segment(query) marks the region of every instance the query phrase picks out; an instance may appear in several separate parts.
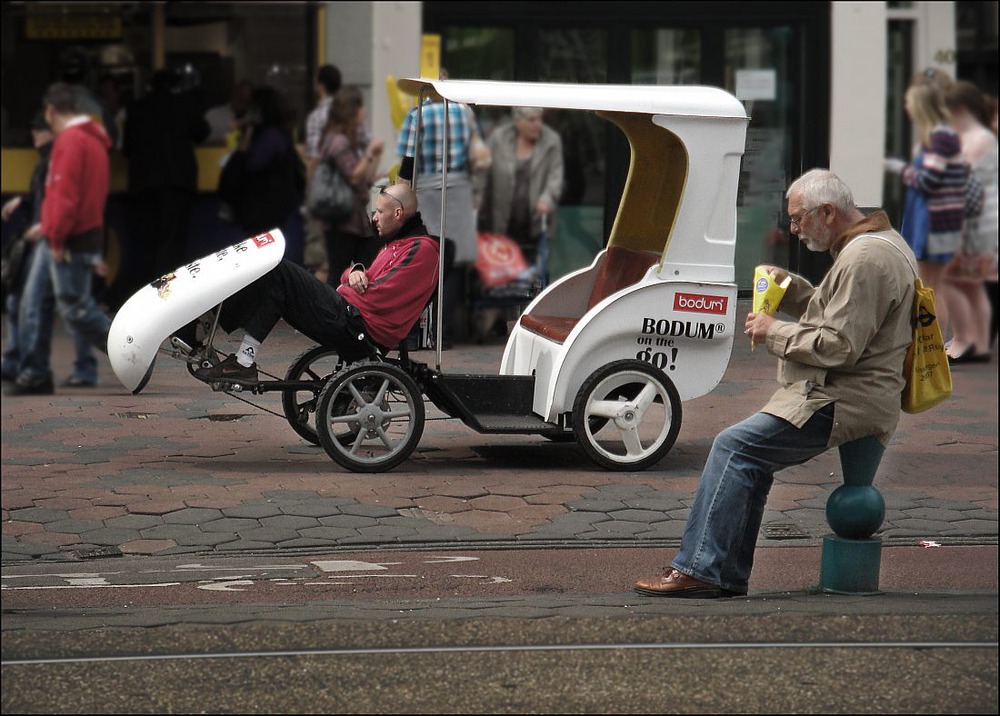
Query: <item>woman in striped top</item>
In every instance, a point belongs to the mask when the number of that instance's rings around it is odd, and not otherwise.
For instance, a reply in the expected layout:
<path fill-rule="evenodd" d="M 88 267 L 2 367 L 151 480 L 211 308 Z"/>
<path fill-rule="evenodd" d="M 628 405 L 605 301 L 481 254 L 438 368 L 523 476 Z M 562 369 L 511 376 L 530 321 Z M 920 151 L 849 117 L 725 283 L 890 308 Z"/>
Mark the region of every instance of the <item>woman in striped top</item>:
<path fill-rule="evenodd" d="M 961 242 L 965 208 L 965 188 L 968 169 L 962 157 L 960 137 L 951 126 L 951 117 L 941 90 L 936 84 L 925 82 L 909 86 L 905 96 L 905 107 L 916 128 L 918 142 L 913 160 L 901 170 L 902 181 L 907 187 L 900 232 L 916 254 L 923 283 L 932 288 L 939 297 L 936 306 L 942 331 L 946 334 L 949 323 L 947 303 L 944 299 L 946 270 Z"/>

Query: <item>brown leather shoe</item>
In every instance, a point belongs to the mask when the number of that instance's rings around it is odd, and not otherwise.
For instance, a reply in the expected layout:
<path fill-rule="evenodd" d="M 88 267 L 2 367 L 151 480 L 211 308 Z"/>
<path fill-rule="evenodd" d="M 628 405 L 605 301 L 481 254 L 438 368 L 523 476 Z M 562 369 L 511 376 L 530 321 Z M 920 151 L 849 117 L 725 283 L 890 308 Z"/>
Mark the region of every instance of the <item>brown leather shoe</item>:
<path fill-rule="evenodd" d="M 650 596 L 682 598 L 699 598 L 708 599 L 735 596 L 735 593 L 717 586 L 694 578 L 675 569 L 671 569 L 666 575 L 636 582 L 633 588 L 637 593 Z"/>

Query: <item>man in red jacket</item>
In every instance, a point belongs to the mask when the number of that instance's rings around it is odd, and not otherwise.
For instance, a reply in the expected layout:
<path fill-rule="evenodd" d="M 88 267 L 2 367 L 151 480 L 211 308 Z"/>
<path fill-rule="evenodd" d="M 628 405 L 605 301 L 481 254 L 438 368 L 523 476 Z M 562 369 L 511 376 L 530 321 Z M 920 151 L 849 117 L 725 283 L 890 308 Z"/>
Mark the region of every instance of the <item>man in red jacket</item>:
<path fill-rule="evenodd" d="M 257 360 L 261 345 L 281 317 L 294 328 L 318 343 L 335 347 L 342 356 L 351 359 L 362 357 L 357 338 L 366 333 L 379 345 L 394 349 L 409 333 L 437 286 L 438 275 L 439 241 L 429 235 L 417 211 L 417 197 L 409 187 L 397 184 L 382 190 L 378 197 L 373 221 L 381 239 L 387 242 L 368 267 L 356 263 L 344 270 L 339 285 L 335 287 L 321 281 L 299 265 L 286 260 L 228 300 L 219 322 L 229 334 L 241 327 L 246 331 L 240 349 L 217 365 L 195 371 L 196 376 L 208 382 L 251 384 L 258 380 Z"/>
<path fill-rule="evenodd" d="M 46 119 L 56 136 L 51 154 L 40 220 L 24 234 L 28 240 L 39 242 L 38 251 L 44 253 L 47 260 L 49 278 L 60 315 L 74 332 L 105 353 L 111 321 L 100 309 L 92 294 L 93 271 L 101 258 L 104 236 L 104 210 L 109 189 L 110 175 L 108 151 L 112 143 L 103 128 L 89 116 L 78 113 L 76 93 L 70 85 L 61 82 L 50 85 L 43 98 Z M 22 322 L 20 338 L 24 351 L 18 375 L 9 393 L 18 394 L 51 394 L 53 390 L 49 351 L 40 349 L 38 321 Z"/>

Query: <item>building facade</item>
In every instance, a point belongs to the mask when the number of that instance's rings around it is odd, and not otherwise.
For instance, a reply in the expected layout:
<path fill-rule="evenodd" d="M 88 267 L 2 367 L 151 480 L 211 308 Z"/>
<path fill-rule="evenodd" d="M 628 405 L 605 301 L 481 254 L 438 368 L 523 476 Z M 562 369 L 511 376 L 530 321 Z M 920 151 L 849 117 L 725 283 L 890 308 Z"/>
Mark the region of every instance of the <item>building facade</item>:
<path fill-rule="evenodd" d="M 723 87 L 744 101 L 751 117 L 741 190 L 737 276 L 748 287 L 756 263 L 776 262 L 818 277 L 825 269 L 824 258 L 806 254 L 788 235 L 782 196 L 788 181 L 810 167 L 829 166 L 851 184 L 860 205 L 898 209 L 898 190 L 883 177 L 882 157 L 907 154 L 913 138 L 901 102 L 906 85 L 915 71 L 934 66 L 995 93 L 997 78 L 997 2 L 634 2 L 502 3 L 395 2 L 3 3 L 3 194 L 22 191 L 33 162 L 26 129 L 45 86 L 83 56 L 84 81 L 114 109 L 143 93 L 153 70 L 164 66 L 176 70 L 207 107 L 225 103 L 234 84 L 241 80 L 274 85 L 284 92 L 298 127 L 313 104 L 312 79 L 318 66 L 329 61 L 341 69 L 345 82 L 363 88 L 372 133 L 386 140 L 391 166 L 396 131 L 389 87 L 393 78 L 419 75 L 428 64 L 426 38 L 439 41 L 437 60 L 452 78 L 635 84 L 705 84 Z M 554 238 L 556 274 L 582 265 L 602 243 L 613 220 L 627 168 L 628 149 L 621 135 L 598 119 L 557 113 L 546 118 L 563 136 L 568 180 L 560 208 L 560 235 Z M 199 147 L 199 184 L 207 205 L 199 217 L 214 217 L 210 202 L 226 147 Z M 506 109 L 475 108 L 485 131 L 508 119 Z M 212 227 L 199 226 L 192 241 L 210 250 Z M 123 191 L 126 162 L 116 155 L 115 192 Z"/>

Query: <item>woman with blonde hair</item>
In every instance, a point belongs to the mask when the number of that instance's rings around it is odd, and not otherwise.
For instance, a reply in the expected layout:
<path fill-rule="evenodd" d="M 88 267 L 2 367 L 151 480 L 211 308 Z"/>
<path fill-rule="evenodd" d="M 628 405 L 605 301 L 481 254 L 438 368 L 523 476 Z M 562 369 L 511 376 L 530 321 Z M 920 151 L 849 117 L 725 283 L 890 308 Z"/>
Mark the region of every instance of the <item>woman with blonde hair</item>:
<path fill-rule="evenodd" d="M 998 245 L 998 144 L 996 136 L 984 125 L 987 114 L 986 97 L 973 83 L 959 80 L 946 96 L 946 102 L 952 114 L 953 125 L 960 137 L 963 157 L 983 187 L 984 192 L 983 209 L 979 216 L 965 220 L 962 244 L 948 270 L 946 295 L 953 328 L 953 337 L 948 352 L 952 363 L 985 362 L 990 361 L 991 316 L 992 310 L 985 286 L 987 280 L 996 281 Z"/>
<path fill-rule="evenodd" d="M 356 205 L 350 216 L 338 224 L 325 227 L 329 272 L 326 282 L 335 286 L 340 284 L 342 271 L 356 262 L 368 264 L 378 250 L 378 241 L 368 213 L 370 195 L 385 142 L 379 139 L 368 140 L 364 126 L 365 112 L 362 94 L 356 86 L 343 86 L 334 96 L 329 109 L 328 119 L 321 142 L 320 153 L 323 161 L 331 161 L 355 191 Z"/>
<path fill-rule="evenodd" d="M 887 162 L 886 169 L 900 173 L 902 181 L 907 186 L 900 232 L 918 258 L 921 280 L 941 297 L 935 304 L 943 334 L 947 332 L 949 321 L 945 291 L 945 275 L 955 253 L 960 246 L 965 212 L 965 190 L 968 168 L 962 157 L 960 138 L 951 125 L 951 115 L 945 103 L 944 94 L 937 82 L 912 83 L 905 93 L 905 108 L 916 130 L 917 140 L 913 159 L 910 164 Z"/>

